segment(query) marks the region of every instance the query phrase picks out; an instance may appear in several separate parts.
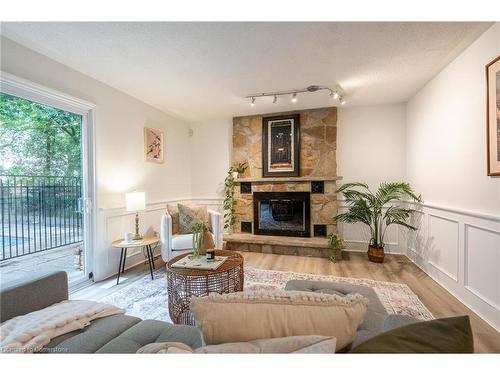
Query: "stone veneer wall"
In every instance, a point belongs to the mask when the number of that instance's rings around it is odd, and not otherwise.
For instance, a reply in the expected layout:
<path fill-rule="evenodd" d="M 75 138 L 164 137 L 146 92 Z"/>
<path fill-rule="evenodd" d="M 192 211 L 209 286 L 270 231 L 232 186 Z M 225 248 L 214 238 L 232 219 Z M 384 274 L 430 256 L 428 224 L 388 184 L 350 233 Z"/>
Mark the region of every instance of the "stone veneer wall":
<path fill-rule="evenodd" d="M 259 115 L 233 118 L 233 144 L 232 161 L 233 165 L 242 162 L 247 162 L 249 166 L 243 177 L 262 178 L 262 117 L 300 113 L 301 144 L 300 157 L 300 177 L 336 177 L 336 163 L 337 107 L 325 108 Z M 313 224 L 326 224 L 328 233 L 336 229 L 332 222 L 332 217 L 337 213 L 336 198 L 336 181 L 324 181 L 324 194 L 311 194 L 311 236 Z M 252 183 L 252 192 L 285 191 L 298 191 L 311 192 L 311 182 L 274 182 L 260 181 Z M 236 208 L 237 221 L 233 232 L 241 232 L 241 221 L 249 221 L 253 223 L 253 194 L 241 194 L 238 185 L 235 197 L 237 201 Z"/>

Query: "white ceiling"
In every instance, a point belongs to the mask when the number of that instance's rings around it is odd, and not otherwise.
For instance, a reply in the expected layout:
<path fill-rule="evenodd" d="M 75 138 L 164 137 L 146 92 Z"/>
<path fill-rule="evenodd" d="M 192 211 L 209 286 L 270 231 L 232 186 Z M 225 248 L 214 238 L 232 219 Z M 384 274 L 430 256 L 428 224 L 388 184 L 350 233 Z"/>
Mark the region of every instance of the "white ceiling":
<path fill-rule="evenodd" d="M 304 108 L 331 106 L 334 101 L 324 92 L 300 95 L 296 104 L 285 98 L 274 105 L 271 98 L 258 100 L 254 108 L 244 96 L 251 93 L 295 89 L 314 84 L 323 85 L 340 85 L 347 94 L 348 105 L 368 105 L 406 101 L 476 38 L 489 27 L 490 23 L 296 23 L 137 23 L 2 23 L 2 34 L 7 37 L 169 113 L 190 121 L 199 121 L 258 113 L 265 113 Z"/>

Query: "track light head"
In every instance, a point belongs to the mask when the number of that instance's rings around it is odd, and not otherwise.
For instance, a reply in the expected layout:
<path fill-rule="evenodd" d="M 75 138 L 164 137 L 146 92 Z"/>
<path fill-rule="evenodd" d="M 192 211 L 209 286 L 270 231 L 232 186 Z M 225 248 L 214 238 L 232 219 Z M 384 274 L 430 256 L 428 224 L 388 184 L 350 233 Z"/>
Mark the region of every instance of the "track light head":
<path fill-rule="evenodd" d="M 346 102 L 344 98 L 343 97 L 339 97 L 340 104 L 342 105 L 342 106 L 346 104 Z"/>
<path fill-rule="evenodd" d="M 277 95 L 274 95 L 273 102 L 274 105 L 277 101 Z"/>
<path fill-rule="evenodd" d="M 255 97 L 252 97 L 251 99 L 251 103 L 250 104 L 252 107 L 255 106 Z"/>
<path fill-rule="evenodd" d="M 293 93 L 292 97 L 291 101 L 292 99 L 292 102 L 295 102 L 293 103 L 297 102 L 297 93 Z"/>
<path fill-rule="evenodd" d="M 330 96 L 335 100 L 339 98 L 339 94 L 335 91 L 331 91 Z"/>

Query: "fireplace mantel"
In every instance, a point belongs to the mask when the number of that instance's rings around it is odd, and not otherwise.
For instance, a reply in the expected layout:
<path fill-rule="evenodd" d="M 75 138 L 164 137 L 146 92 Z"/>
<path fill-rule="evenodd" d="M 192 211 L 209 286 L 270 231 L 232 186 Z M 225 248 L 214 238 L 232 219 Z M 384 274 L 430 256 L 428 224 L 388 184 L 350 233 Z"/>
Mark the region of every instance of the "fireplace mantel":
<path fill-rule="evenodd" d="M 258 178 L 254 177 L 248 178 L 239 178 L 234 181 L 237 183 L 249 183 L 247 182 L 264 184 L 269 183 L 278 183 L 301 182 L 324 181 L 333 181 L 342 180 L 342 176 L 318 177 L 306 176 L 304 177 L 278 177 Z"/>

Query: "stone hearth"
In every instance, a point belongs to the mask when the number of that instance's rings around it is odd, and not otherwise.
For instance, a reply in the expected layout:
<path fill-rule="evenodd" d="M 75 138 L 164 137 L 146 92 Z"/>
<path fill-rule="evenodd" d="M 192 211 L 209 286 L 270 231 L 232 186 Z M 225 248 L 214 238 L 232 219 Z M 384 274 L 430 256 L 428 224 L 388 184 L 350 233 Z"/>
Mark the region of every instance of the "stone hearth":
<path fill-rule="evenodd" d="M 329 253 L 330 249 L 328 242 L 325 238 L 312 237 L 310 238 L 256 235 L 243 233 L 233 233 L 235 234 L 224 235 L 225 249 L 230 250 L 248 252 L 246 251 L 254 252 L 275 254 L 284 255 L 291 255 L 317 257 L 327 257 Z M 337 255 L 337 259 L 341 259 L 340 251 Z"/>

